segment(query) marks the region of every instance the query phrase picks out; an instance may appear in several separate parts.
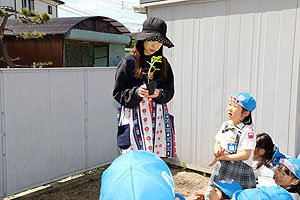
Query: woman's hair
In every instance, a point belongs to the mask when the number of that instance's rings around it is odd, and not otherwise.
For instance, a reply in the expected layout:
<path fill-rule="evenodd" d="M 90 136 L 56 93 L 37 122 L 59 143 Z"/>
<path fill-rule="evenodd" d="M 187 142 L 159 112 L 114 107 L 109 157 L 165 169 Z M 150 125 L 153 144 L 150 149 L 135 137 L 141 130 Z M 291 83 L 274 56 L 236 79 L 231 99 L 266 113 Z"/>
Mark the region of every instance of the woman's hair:
<path fill-rule="evenodd" d="M 244 118 L 242 122 L 247 125 L 251 125 L 252 123 L 252 119 L 251 112 L 249 111 L 249 115 Z M 246 110 L 243 106 L 242 108 L 242 112 L 248 111 L 249 110 Z"/>
<path fill-rule="evenodd" d="M 300 181 L 289 169 L 285 166 L 284 165 L 283 170 L 286 174 L 290 176 L 294 179 L 298 179 L 299 180 L 297 185 L 290 185 L 292 186 L 287 189 L 286 190 L 291 193 L 298 193 L 300 196 Z"/>
<path fill-rule="evenodd" d="M 144 44 L 143 46 L 144 41 L 138 40 L 131 52 L 131 54 L 136 60 L 136 71 L 134 77 L 137 79 L 142 79 L 142 75 L 144 64 L 144 56 L 145 58 L 144 51 Z M 159 76 L 158 76 L 155 71 L 154 75 L 156 78 L 159 77 L 158 81 L 164 81 L 166 78 L 166 60 L 163 55 L 163 46 L 161 46 L 161 47 L 158 51 L 153 54 L 153 56 L 162 56 L 162 63 L 158 63 L 154 65 L 159 68 L 160 68 L 159 73 L 160 73 Z"/>
<path fill-rule="evenodd" d="M 260 168 L 263 164 L 264 165 L 268 167 L 269 167 L 271 160 L 275 152 L 274 148 L 274 144 L 271 137 L 266 133 L 259 133 L 261 134 L 257 134 L 256 139 L 256 148 L 260 149 L 264 149 L 265 151 L 264 155 L 260 157 L 259 158 L 258 165 L 257 163 L 256 169 Z"/>

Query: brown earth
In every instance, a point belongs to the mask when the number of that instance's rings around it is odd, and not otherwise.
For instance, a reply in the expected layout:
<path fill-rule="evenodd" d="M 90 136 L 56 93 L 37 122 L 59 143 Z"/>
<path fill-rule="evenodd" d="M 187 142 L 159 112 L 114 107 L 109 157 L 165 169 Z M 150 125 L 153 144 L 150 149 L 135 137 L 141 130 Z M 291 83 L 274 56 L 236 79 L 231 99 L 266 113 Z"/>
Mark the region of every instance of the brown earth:
<path fill-rule="evenodd" d="M 21 193 L 4 199 L 9 200 L 15 199 L 20 200 L 80 200 L 98 200 L 100 192 L 100 178 L 102 174 L 106 167 L 103 167 L 80 175 L 70 177 L 68 181 L 51 183 L 48 188 L 39 190 L 37 189 L 26 191 L 30 194 Z M 186 197 L 188 196 L 198 189 L 203 187 L 207 185 L 209 178 L 205 176 L 205 174 L 188 169 L 184 170 L 179 167 L 171 165 L 170 168 L 172 172 L 175 184 L 175 191 L 181 194 Z"/>

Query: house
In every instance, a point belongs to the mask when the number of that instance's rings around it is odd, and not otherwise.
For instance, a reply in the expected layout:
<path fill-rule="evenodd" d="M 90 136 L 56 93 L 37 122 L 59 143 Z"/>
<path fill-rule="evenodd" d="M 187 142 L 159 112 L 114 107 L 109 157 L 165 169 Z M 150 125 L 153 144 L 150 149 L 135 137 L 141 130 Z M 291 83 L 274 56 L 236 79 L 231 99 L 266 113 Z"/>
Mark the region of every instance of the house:
<path fill-rule="evenodd" d="M 0 0 L 0 8 L 5 8 L 12 11 L 19 11 L 23 8 L 27 8 L 30 10 L 35 10 L 38 14 L 48 13 L 51 18 L 55 18 L 58 17 L 58 11 L 57 13 L 58 7 L 58 5 L 60 5 L 64 4 L 64 2 L 59 0 Z"/>
<path fill-rule="evenodd" d="M 6 35 L 6 44 L 9 54 L 12 58 L 21 58 L 15 63 L 21 65 L 31 65 L 35 62 L 46 62 L 50 61 L 54 64 L 48 67 L 99 67 L 116 66 L 124 55 L 125 48 L 125 44 L 130 41 L 130 31 L 124 26 L 116 20 L 106 17 L 97 16 L 95 17 L 82 17 L 60 18 L 54 18 L 49 22 L 41 25 L 27 24 L 23 24 L 16 20 L 9 20 L 6 27 L 13 30 L 18 33 L 33 31 L 43 32 L 47 35 L 41 39 L 33 39 L 27 40 L 17 39 L 13 33 L 9 31 L 5 33 Z M 0 67 L 6 67 L 6 63 L 0 61 Z"/>
<path fill-rule="evenodd" d="M 212 169 L 207 166 L 213 159 L 213 150 L 214 138 L 223 121 L 227 120 L 226 111 L 229 95 L 241 92 L 249 92 L 257 99 L 257 108 L 253 113 L 254 124 L 257 133 L 264 132 L 269 133 L 282 152 L 292 156 L 297 156 L 300 152 L 300 72 L 299 68 L 300 58 L 300 0 L 163 0 L 140 0 L 140 10 L 146 10 L 148 17 L 156 16 L 165 19 L 168 25 L 168 36 L 174 44 L 176 48 L 166 49 L 165 53 L 173 68 L 175 76 L 175 95 L 170 105 L 171 112 L 175 117 L 176 139 L 178 158 L 180 162 L 185 162 L 188 167 L 208 172 Z"/>

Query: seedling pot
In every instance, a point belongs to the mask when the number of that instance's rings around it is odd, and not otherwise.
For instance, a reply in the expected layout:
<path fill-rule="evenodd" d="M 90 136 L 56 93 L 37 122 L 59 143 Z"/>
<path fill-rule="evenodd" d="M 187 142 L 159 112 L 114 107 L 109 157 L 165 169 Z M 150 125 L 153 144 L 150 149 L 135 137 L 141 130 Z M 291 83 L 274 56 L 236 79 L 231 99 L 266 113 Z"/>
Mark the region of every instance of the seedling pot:
<path fill-rule="evenodd" d="M 153 95 L 157 85 L 157 82 L 153 81 L 150 81 L 150 82 L 146 84 L 147 88 L 148 92 L 149 90 L 149 95 Z"/>

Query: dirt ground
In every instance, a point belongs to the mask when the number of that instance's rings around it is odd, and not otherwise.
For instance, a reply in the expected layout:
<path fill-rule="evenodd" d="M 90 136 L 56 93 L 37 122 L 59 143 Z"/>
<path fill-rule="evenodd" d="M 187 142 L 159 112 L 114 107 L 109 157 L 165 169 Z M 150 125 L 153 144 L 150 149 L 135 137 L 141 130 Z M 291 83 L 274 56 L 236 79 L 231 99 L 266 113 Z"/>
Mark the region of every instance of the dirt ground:
<path fill-rule="evenodd" d="M 105 168 L 104 167 L 85 174 L 78 178 L 75 178 L 69 181 L 62 183 L 56 182 L 51 184 L 50 188 L 43 189 L 36 191 L 26 191 L 31 194 L 24 195 L 24 193 L 18 194 L 4 199 L 7 200 L 46 200 L 95 200 L 99 199 L 100 189 L 100 178 Z M 186 197 L 188 196 L 198 189 L 207 185 L 209 178 L 202 173 L 186 169 L 186 170 L 176 166 L 170 165 L 170 168 L 172 172 L 175 184 L 175 191 L 181 194 Z"/>

